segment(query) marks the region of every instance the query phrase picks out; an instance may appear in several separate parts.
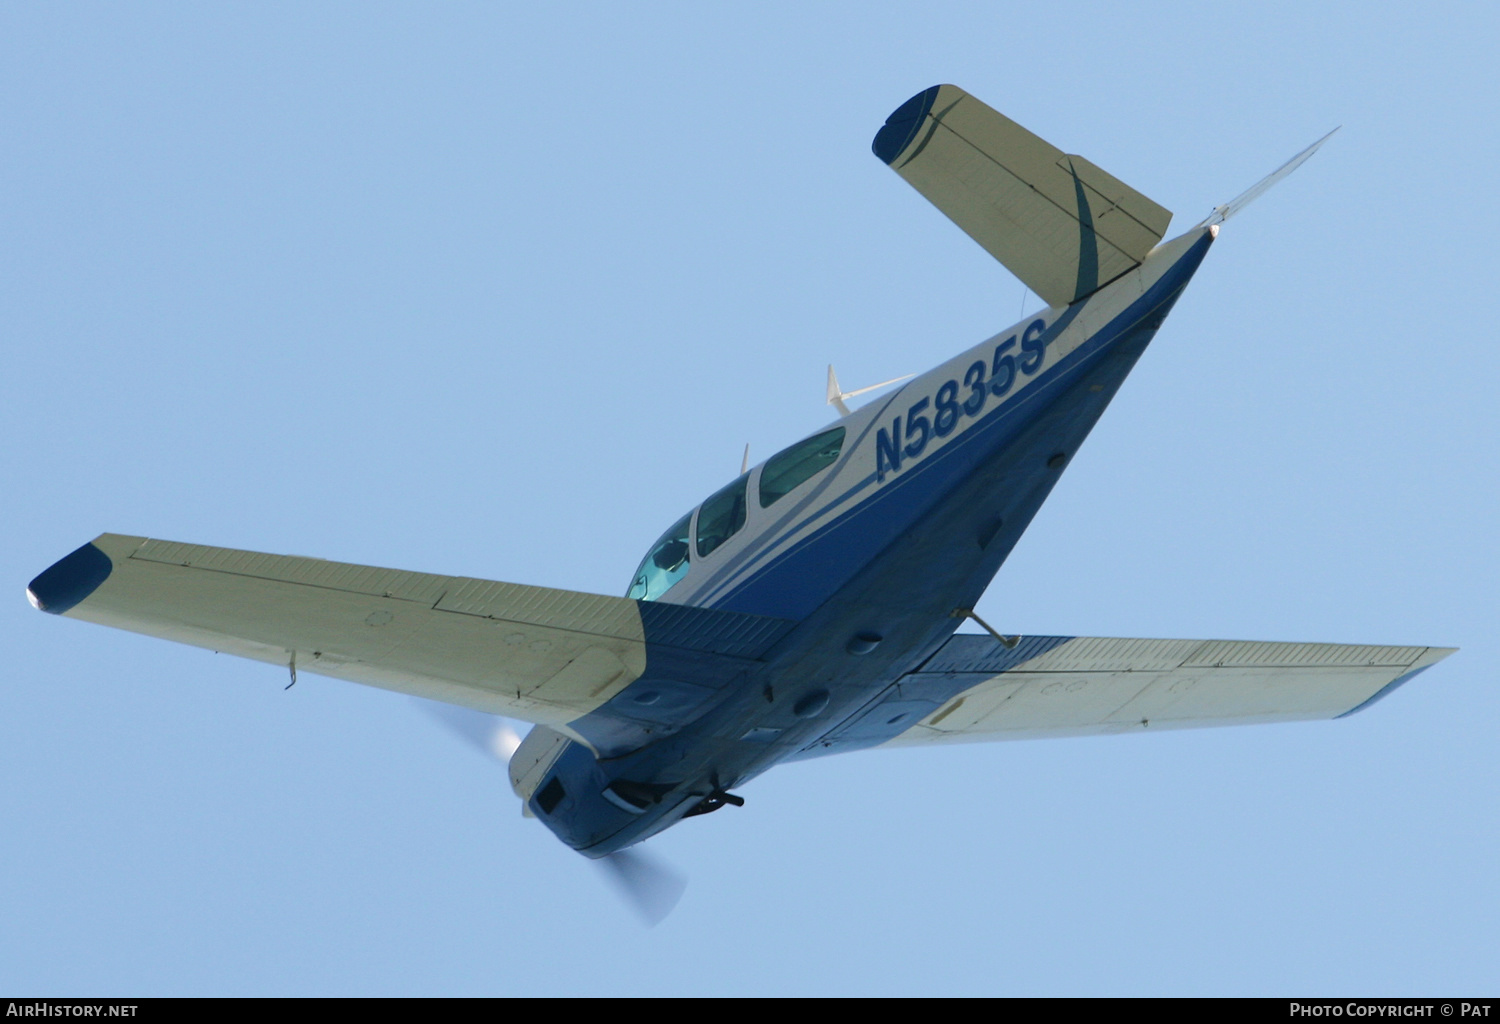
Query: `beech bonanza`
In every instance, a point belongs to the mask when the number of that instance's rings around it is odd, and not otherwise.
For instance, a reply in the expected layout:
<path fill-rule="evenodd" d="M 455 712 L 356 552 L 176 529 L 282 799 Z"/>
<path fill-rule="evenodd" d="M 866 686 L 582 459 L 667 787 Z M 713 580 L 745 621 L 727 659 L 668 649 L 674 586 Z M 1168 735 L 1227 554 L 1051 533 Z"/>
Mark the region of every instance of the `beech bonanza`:
<path fill-rule="evenodd" d="M 1321 140 L 1188 232 L 1163 243 L 1171 213 L 1083 158 L 1057 149 L 951 84 L 922 91 L 895 111 L 874 138 L 873 152 L 1050 306 L 851 412 L 830 368 L 829 397 L 838 421 L 750 468 L 673 522 L 646 554 L 622 598 L 105 534 L 66 556 L 31 581 L 27 596 L 41 610 L 406 693 L 534 725 L 508 756 L 511 784 L 524 805 L 567 845 L 593 859 L 612 855 L 684 819 L 744 801 L 732 790 L 781 762 L 872 748 L 1342 717 L 1364 709 L 1452 651 L 1437 647 L 1000 635 L 955 633 L 979 599 L 1213 245 L 1221 223 L 1311 155 Z"/>

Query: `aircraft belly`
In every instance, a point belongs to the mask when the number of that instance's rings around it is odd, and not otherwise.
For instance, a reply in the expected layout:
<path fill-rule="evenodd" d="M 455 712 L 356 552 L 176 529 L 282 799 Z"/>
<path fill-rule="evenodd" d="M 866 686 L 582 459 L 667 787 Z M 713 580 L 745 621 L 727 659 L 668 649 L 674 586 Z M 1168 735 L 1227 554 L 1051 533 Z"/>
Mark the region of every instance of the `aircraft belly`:
<path fill-rule="evenodd" d="M 923 489 L 936 498 L 897 523 L 884 548 L 858 562 L 854 545 L 835 553 L 850 559 L 840 590 L 804 623 L 800 636 L 829 636 L 824 672 L 849 674 L 846 700 L 833 702 L 826 727 L 813 743 L 785 750 L 786 758 L 874 745 L 907 729 L 920 705 L 948 701 L 964 687 L 961 681 L 926 680 L 921 693 L 895 682 L 921 664 L 958 627 L 952 611 L 974 606 L 1058 480 L 1062 469 L 1089 433 L 1180 295 L 1208 244 L 1206 240 L 1186 253 L 1160 289 L 1148 288 L 1103 346 L 1079 345 L 1079 359 L 1034 393 L 1030 413 L 987 438 L 978 425 L 971 431 L 982 442 Z M 843 639 L 863 630 L 882 635 L 891 653 L 883 666 L 845 655 Z M 1068 638 L 1030 638 L 1018 649 L 1036 656 Z M 805 666 L 819 656 L 799 651 L 792 657 Z"/>
<path fill-rule="evenodd" d="M 823 627 L 837 634 L 856 628 L 875 628 L 908 651 L 908 656 L 893 663 L 881 678 L 868 680 L 857 707 L 811 744 L 787 753 L 792 758 L 879 745 L 908 728 L 914 721 L 906 702 L 925 702 L 931 712 L 966 688 L 962 679 L 929 678 L 919 692 L 895 681 L 916 667 L 961 624 L 950 612 L 973 607 L 1056 483 L 1062 466 L 1048 466 L 1053 454 L 1071 455 L 1097 421 L 1108 401 L 1155 331 L 1142 331 L 1104 355 L 1040 416 L 951 492 L 946 499 L 907 529 L 909 541 L 889 548 L 867 566 L 830 605 L 850 607 L 844 624 L 832 615 Z M 1024 639 L 1017 656 L 1035 657 L 1068 638 L 1042 637 Z"/>
<path fill-rule="evenodd" d="M 649 642 L 645 670 L 596 712 L 569 723 L 570 730 L 595 746 L 599 759 L 581 744 L 558 761 L 557 778 L 568 774 L 569 801 L 544 819 L 566 843 L 590 856 L 603 856 L 665 829 L 710 792 L 738 784 L 781 761 L 882 744 L 950 701 L 969 682 L 939 674 L 897 684 L 944 643 L 958 625 L 953 609 L 973 607 L 1177 299 L 1207 247 L 1207 239 L 1176 261 L 1181 272 L 1166 274 L 1091 336 L 1073 339 L 1072 350 L 1022 392 L 883 484 L 872 479 L 835 519 L 777 556 L 709 607 L 801 621 L 760 659 L 730 674 Z M 632 814 L 600 795 L 616 782 L 662 790 L 651 807 Z M 1023 642 L 1016 655 L 1034 657 L 1069 638 L 1035 638 Z M 849 644 L 860 635 L 880 638 L 869 653 L 855 656 Z"/>
<path fill-rule="evenodd" d="M 958 623 L 948 612 L 976 601 L 1054 485 L 1063 466 L 1048 464 L 1051 454 L 1075 452 L 1155 332 L 1157 322 L 1122 337 L 1061 380 L 1033 417 L 942 472 L 945 487 L 909 490 L 940 496 L 922 507 L 901 505 L 900 527 L 878 556 L 842 570 L 842 588 L 768 656 L 718 687 L 678 683 L 692 671 L 668 650 L 649 647 L 645 672 L 596 713 L 570 723 L 570 729 L 601 748 L 607 759 L 597 762 L 584 748 L 561 759 L 556 771 L 571 773 L 569 804 L 549 824 L 566 843 L 593 857 L 632 845 L 678 820 L 684 799 L 706 796 L 714 776 L 725 786 L 736 785 L 778 762 L 880 745 L 929 715 L 972 683 L 959 674 L 933 674 L 897 683 L 951 634 Z M 647 814 L 629 814 L 597 796 L 612 779 L 673 787 Z M 1018 664 L 1067 641 L 1066 636 L 1024 639 L 1014 653 Z M 845 641 L 862 630 L 881 634 L 882 644 L 868 656 L 850 656 Z M 794 709 L 802 696 L 826 692 L 826 706 L 813 720 L 799 719 Z M 658 705 L 666 712 L 658 723 L 644 721 Z M 862 557 L 853 544 L 840 557 Z M 872 509 L 872 529 L 881 526 Z"/>

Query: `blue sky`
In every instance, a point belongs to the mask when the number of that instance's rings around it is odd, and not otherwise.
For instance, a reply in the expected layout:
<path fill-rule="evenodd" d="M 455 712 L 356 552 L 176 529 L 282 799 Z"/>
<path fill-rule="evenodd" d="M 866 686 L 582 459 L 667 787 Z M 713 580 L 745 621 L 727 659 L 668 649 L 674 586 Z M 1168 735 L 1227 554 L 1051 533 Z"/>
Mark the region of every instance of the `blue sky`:
<path fill-rule="evenodd" d="M 0 11 L 0 306 L 3 328 L 0 579 L 15 587 L 0 616 L 7 665 L 0 700 L 0 989 L 46 994 L 1424 994 L 1494 989 L 1500 957 L 1497 558 L 1495 166 L 1500 155 L 1491 5 L 895 4 L 727 5 L 9 5 Z M 502 774 L 395 695 L 308 675 L 290 692 L 275 669 L 34 613 L 21 592 L 36 571 L 103 530 L 615 594 L 658 532 L 736 472 L 745 442 L 759 458 L 826 422 L 824 364 L 851 387 L 923 369 L 1011 323 L 1039 302 L 868 152 L 875 129 L 911 93 L 949 80 L 1174 210 L 1180 232 L 1334 125 L 1345 127 L 1305 168 L 1228 225 L 1200 273 L 978 608 L 1005 632 L 1454 645 L 1462 651 L 1368 713 L 1340 722 L 849 755 L 779 768 L 746 787 L 747 807 L 688 822 L 649 844 L 692 878 L 676 914 L 643 931 L 588 864 L 520 815 Z"/>

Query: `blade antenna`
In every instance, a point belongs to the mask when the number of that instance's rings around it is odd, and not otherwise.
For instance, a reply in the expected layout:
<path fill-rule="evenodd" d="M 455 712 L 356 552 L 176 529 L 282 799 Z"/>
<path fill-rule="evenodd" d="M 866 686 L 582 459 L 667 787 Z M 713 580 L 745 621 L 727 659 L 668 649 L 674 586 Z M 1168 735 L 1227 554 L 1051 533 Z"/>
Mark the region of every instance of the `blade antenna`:
<path fill-rule="evenodd" d="M 1208 218 L 1198 224 L 1199 228 L 1219 225 L 1242 210 L 1280 181 L 1289 175 L 1314 154 L 1342 126 L 1338 126 L 1288 160 L 1274 171 L 1232 200 L 1215 208 Z"/>
<path fill-rule="evenodd" d="M 849 416 L 851 411 L 844 401 L 911 378 L 916 374 L 908 374 L 866 387 L 846 392 L 841 390 L 833 366 L 828 364 L 827 404 L 834 406 L 841 416 Z"/>
<path fill-rule="evenodd" d="M 845 403 L 838 383 L 833 365 L 829 364 L 827 370 L 827 404 L 833 405 L 842 417 L 850 415 L 850 411 Z"/>

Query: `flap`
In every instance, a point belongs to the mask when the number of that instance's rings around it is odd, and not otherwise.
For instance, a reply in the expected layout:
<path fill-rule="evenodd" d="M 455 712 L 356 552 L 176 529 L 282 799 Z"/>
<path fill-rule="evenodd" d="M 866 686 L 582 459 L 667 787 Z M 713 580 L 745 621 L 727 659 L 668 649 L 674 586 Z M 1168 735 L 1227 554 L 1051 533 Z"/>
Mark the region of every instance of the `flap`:
<path fill-rule="evenodd" d="M 886 741 L 887 746 L 1125 732 L 1160 729 L 1336 718 L 1361 710 L 1452 652 L 1454 648 L 1298 643 L 1098 638 L 1028 638 L 1054 641 L 1039 655 L 1019 660 L 990 636 L 953 636 L 921 670 L 901 680 L 904 687 L 942 701 L 917 722 Z"/>
<path fill-rule="evenodd" d="M 950 638 L 918 671 L 905 675 L 854 716 L 796 756 L 806 758 L 864 748 L 1086 735 L 1342 717 L 1367 707 L 1455 650 L 1438 647 L 1027 636 L 1008 648 L 989 635 L 958 634 Z"/>

